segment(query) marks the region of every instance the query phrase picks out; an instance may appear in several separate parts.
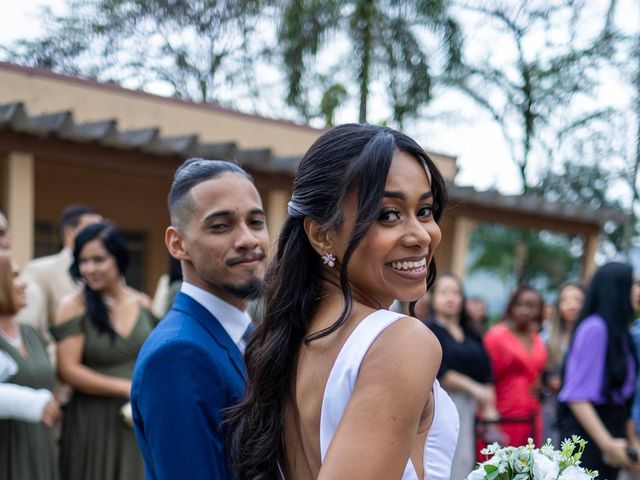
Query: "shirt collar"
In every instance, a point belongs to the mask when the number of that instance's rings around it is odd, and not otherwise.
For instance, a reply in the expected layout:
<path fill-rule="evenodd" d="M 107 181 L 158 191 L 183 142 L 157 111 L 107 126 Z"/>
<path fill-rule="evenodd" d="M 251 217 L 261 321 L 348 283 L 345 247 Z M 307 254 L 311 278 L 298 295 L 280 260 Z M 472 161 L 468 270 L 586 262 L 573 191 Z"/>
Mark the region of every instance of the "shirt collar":
<path fill-rule="evenodd" d="M 242 311 L 209 292 L 192 284 L 182 281 L 181 292 L 187 295 L 196 301 L 209 311 L 220 323 L 235 344 L 239 345 L 245 332 L 252 320 L 246 311 Z"/>

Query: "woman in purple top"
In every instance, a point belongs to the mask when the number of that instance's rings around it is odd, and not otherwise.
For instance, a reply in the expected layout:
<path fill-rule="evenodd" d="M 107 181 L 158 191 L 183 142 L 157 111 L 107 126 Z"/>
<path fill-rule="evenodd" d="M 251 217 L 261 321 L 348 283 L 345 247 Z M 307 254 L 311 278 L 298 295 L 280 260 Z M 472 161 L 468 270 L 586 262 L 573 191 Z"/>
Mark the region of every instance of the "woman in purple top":
<path fill-rule="evenodd" d="M 582 457 L 582 462 L 585 467 L 598 470 L 601 478 L 615 479 L 620 468 L 636 471 L 640 468 L 640 464 L 629 456 L 629 448 L 637 448 L 638 440 L 633 430 L 628 426 L 637 370 L 635 352 L 628 330 L 633 316 L 631 301 L 631 290 L 633 279 L 632 268 L 625 263 L 607 263 L 597 270 L 587 291 L 585 302 L 574 333 L 565 366 L 563 386 L 558 397 L 560 403 L 558 415 L 561 439 L 577 434 L 589 441 Z"/>

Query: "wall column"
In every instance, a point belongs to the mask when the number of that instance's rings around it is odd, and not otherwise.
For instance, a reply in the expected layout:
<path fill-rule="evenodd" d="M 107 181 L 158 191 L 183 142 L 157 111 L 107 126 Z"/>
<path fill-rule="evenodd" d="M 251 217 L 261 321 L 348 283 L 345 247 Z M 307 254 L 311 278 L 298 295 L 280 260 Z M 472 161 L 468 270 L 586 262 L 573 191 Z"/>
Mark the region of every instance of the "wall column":
<path fill-rule="evenodd" d="M 11 235 L 12 255 L 13 259 L 22 267 L 33 257 L 35 213 L 35 187 L 34 156 L 28 153 L 13 151 L 7 156 L 6 171 L 4 177 L 6 184 L 4 185 L 6 212 L 10 226 Z"/>
<path fill-rule="evenodd" d="M 595 256 L 600 245 L 600 233 L 592 233 L 584 236 L 584 246 L 582 258 L 582 281 L 587 282 L 595 271 L 596 267 L 595 262 Z"/>
<path fill-rule="evenodd" d="M 451 253 L 451 272 L 459 278 L 464 279 L 466 274 L 465 267 L 466 259 L 469 246 L 469 241 L 472 230 L 475 226 L 475 222 L 469 218 L 464 216 L 458 216 L 454 218 L 452 246 Z"/>
<path fill-rule="evenodd" d="M 271 245 L 274 245 L 278 237 L 281 228 L 288 215 L 287 209 L 287 205 L 290 199 L 290 192 L 279 189 L 277 190 L 271 190 L 268 192 L 267 203 L 267 209 L 266 213 Z"/>

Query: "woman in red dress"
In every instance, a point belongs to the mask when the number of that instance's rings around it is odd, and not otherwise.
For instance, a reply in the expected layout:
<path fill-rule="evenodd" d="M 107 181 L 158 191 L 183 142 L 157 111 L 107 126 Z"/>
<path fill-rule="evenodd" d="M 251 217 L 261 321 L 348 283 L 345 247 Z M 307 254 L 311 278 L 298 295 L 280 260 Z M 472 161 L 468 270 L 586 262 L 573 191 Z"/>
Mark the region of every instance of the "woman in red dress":
<path fill-rule="evenodd" d="M 542 320 L 543 304 L 542 298 L 536 290 L 528 286 L 520 286 L 510 299 L 502 322 L 490 329 L 484 337 L 485 347 L 491 360 L 496 392 L 497 409 L 501 416 L 501 426 L 510 446 L 526 445 L 528 437 L 532 437 L 537 445 L 541 444 L 542 426 L 540 392 L 542 373 L 545 367 L 547 356 L 545 345 L 536 330 Z"/>

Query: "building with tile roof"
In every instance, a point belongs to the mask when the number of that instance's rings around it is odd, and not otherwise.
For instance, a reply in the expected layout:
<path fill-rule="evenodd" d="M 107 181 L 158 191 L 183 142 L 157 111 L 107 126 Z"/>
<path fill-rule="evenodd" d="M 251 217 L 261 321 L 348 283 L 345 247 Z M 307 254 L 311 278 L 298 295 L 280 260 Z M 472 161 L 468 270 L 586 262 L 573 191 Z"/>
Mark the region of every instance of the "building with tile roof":
<path fill-rule="evenodd" d="M 285 217 L 294 171 L 303 154 L 323 130 L 290 122 L 246 114 L 218 106 L 159 96 L 58 73 L 0 62 L 0 208 L 6 212 L 11 224 L 15 257 L 21 265 L 34 256 L 47 254 L 59 248 L 57 221 L 63 206 L 73 203 L 86 203 L 94 206 L 106 217 L 115 221 L 126 234 L 133 254 L 134 266 L 130 281 L 136 287 L 151 292 L 159 276 L 166 271 L 167 259 L 163 238 L 168 221 L 166 198 L 174 171 L 186 159 L 194 156 L 236 161 L 253 175 L 265 205 L 272 240 L 277 239 L 277 232 Z M 549 230 L 583 237 L 586 241 L 583 258 L 584 276 L 591 272 L 602 226 L 608 220 L 625 218 L 620 212 L 605 210 L 595 212 L 589 207 L 556 203 L 534 196 L 506 196 L 494 191 L 483 192 L 455 185 L 456 161 L 454 157 L 430 152 L 449 184 L 450 202 L 442 221 L 443 241 L 437 253 L 439 272 L 451 271 L 463 277 L 470 233 L 477 222 L 500 223 L 519 228 Z"/>

